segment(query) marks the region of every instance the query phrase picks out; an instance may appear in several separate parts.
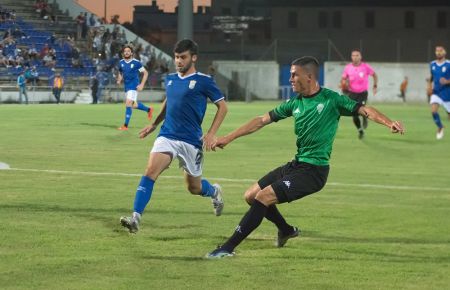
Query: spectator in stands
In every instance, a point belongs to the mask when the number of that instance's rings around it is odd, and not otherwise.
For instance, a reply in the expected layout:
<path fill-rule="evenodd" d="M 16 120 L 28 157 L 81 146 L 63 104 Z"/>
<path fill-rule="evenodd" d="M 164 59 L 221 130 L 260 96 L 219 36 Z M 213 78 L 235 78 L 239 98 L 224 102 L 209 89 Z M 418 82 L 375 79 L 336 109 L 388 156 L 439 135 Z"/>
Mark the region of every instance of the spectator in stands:
<path fill-rule="evenodd" d="M 95 74 L 91 78 L 90 83 L 91 93 L 93 100 L 92 104 L 97 104 L 98 102 L 98 92 L 99 82 Z"/>
<path fill-rule="evenodd" d="M 85 12 L 83 16 L 84 22 L 83 20 L 82 27 L 82 39 L 86 39 L 86 38 L 88 31 L 88 19 L 87 12 Z"/>
<path fill-rule="evenodd" d="M 56 56 L 51 53 L 51 51 L 49 51 L 47 55 L 46 54 L 42 60 L 43 65 L 53 70 L 54 70 L 56 63 Z"/>
<path fill-rule="evenodd" d="M 83 67 L 82 64 L 80 56 L 80 51 L 78 47 L 73 47 L 72 52 L 72 66 L 75 68 L 79 68 Z"/>
<path fill-rule="evenodd" d="M 33 43 L 31 47 L 28 51 L 29 58 L 32 60 L 36 60 L 38 57 L 38 52 L 36 48 L 36 45 Z"/>
<path fill-rule="evenodd" d="M 84 17 L 83 12 L 79 12 L 81 13 L 76 17 L 75 22 L 76 20 L 76 29 L 77 33 L 76 35 L 76 39 L 79 40 L 82 38 L 83 26 L 85 22 L 85 21 Z"/>
<path fill-rule="evenodd" d="M 39 83 L 40 79 L 39 80 L 39 75 L 38 71 L 37 71 L 35 66 L 34 65 L 31 69 L 27 69 L 25 72 L 25 78 L 26 78 L 28 83 L 30 83 L 30 81 L 33 85 L 37 85 Z"/>
<path fill-rule="evenodd" d="M 53 86 L 52 88 L 53 94 L 56 100 L 56 103 L 59 104 L 60 102 L 61 93 L 63 89 L 64 85 L 64 80 L 59 73 L 57 73 L 53 81 Z"/>
<path fill-rule="evenodd" d="M 91 12 L 88 22 L 88 24 L 90 27 L 94 27 L 96 23 L 96 21 L 94 16 Z"/>
<path fill-rule="evenodd" d="M 26 80 L 23 72 L 20 72 L 18 77 L 17 80 L 17 86 L 19 90 L 19 102 L 22 103 L 23 103 L 22 94 L 25 98 L 25 103 L 28 104 L 28 97 L 26 87 Z"/>
<path fill-rule="evenodd" d="M 43 59 L 45 55 L 47 55 L 50 49 L 49 45 L 47 44 L 49 43 L 45 43 L 45 44 L 40 51 L 39 55 L 40 59 Z"/>
<path fill-rule="evenodd" d="M 6 55 L 5 56 L 3 48 L 4 47 L 0 46 L 0 65 L 2 65 L 6 67 L 7 67 L 8 63 L 8 61 Z"/>

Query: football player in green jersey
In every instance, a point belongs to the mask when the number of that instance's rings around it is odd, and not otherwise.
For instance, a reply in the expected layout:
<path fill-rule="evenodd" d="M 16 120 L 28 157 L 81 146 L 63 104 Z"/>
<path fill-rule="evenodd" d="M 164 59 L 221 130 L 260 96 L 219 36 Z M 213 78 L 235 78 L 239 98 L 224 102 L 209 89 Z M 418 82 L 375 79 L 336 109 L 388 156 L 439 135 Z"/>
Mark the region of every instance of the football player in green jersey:
<path fill-rule="evenodd" d="M 248 189 L 245 193 L 245 198 L 250 207 L 236 228 L 232 236 L 221 246 L 206 255 L 207 258 L 221 258 L 235 255 L 233 250 L 255 229 L 259 226 L 264 217 L 275 224 L 278 228 L 277 247 L 283 247 L 288 239 L 299 236 L 300 232 L 298 228 L 288 224 L 278 210 L 276 204 L 294 201 L 321 190 L 325 185 L 329 170 L 329 160 L 340 116 L 351 116 L 355 112 L 389 128 L 392 133 L 404 133 L 403 125 L 398 121 L 393 121 L 374 108 L 360 104 L 346 96 L 320 86 L 318 82 L 319 70 L 319 62 L 313 57 L 306 56 L 295 60 L 291 63 L 290 80 L 292 90 L 299 94 L 262 116 L 258 116 L 225 136 L 219 137 L 214 146 L 222 148 L 239 137 L 250 134 L 269 124 L 292 116 L 295 121 L 295 130 L 297 137 L 297 151 L 294 160 L 271 171 Z"/>

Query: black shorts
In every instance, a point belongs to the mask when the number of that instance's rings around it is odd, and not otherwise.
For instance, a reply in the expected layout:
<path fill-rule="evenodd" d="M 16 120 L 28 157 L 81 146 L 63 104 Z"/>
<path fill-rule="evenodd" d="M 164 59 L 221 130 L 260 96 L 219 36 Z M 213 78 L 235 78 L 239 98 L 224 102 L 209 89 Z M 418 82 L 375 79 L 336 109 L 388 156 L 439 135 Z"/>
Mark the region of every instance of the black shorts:
<path fill-rule="evenodd" d="M 261 189 L 271 185 L 277 197 L 279 203 L 291 202 L 321 190 L 325 185 L 329 171 L 329 166 L 318 166 L 303 162 L 299 162 L 294 160 L 284 165 L 277 168 L 270 172 L 259 180 L 258 183 Z"/>
<path fill-rule="evenodd" d="M 352 100 L 354 100 L 360 104 L 365 105 L 367 102 L 368 97 L 368 93 L 369 92 L 365 91 L 360 93 L 349 92 L 348 95 Z"/>

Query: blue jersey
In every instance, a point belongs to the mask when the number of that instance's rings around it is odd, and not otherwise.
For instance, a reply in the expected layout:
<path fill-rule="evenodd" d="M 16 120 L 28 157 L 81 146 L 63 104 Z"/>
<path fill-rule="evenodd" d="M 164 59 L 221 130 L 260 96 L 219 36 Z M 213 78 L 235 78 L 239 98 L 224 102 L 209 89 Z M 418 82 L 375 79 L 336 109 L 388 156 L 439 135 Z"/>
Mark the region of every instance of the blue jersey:
<path fill-rule="evenodd" d="M 433 81 L 433 94 L 439 96 L 442 100 L 446 102 L 450 102 L 450 85 L 444 85 L 440 84 L 440 78 L 444 78 L 448 80 L 450 79 L 450 61 L 446 59 L 446 61 L 440 64 L 439 65 L 436 61 L 432 61 L 430 64 L 430 68 Z"/>
<path fill-rule="evenodd" d="M 140 72 L 143 72 L 145 69 L 139 61 L 135 59 L 130 59 L 132 60 L 126 61 L 125 59 L 121 59 L 119 63 L 119 70 L 123 77 L 124 83 L 125 92 L 131 90 L 136 90 L 140 82 Z"/>
<path fill-rule="evenodd" d="M 202 148 L 202 130 L 201 126 L 205 113 L 208 99 L 215 103 L 224 98 L 215 82 L 210 76 L 197 72 L 188 76 L 182 77 L 176 73 L 168 75 L 165 80 L 166 92 L 166 110 L 165 119 L 160 131 L 159 136 L 163 136 L 170 139 L 179 140 L 193 145 L 198 148 Z"/>

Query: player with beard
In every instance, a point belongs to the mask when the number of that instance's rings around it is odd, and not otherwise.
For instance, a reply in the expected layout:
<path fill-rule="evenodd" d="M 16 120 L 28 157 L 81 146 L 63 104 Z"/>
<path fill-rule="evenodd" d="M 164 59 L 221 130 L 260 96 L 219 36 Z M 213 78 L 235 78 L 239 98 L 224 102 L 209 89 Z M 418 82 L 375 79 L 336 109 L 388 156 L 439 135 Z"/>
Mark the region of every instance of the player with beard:
<path fill-rule="evenodd" d="M 441 121 L 438 111 L 440 105 L 442 105 L 447 112 L 450 119 L 450 61 L 446 59 L 446 50 L 441 44 L 435 47 L 436 60 L 435 60 L 430 63 L 430 68 L 431 76 L 428 83 L 427 93 L 430 97 L 431 110 L 433 119 L 437 127 L 436 139 L 441 140 L 444 136 L 444 127 Z"/>
<path fill-rule="evenodd" d="M 373 107 L 366 106 L 346 96 L 320 86 L 318 82 L 319 74 L 319 63 L 314 57 L 306 56 L 293 61 L 291 65 L 291 74 L 290 81 L 292 88 L 298 95 L 283 103 L 264 115 L 256 117 L 228 134 L 219 138 L 213 147 L 222 148 L 239 137 L 253 133 L 267 125 L 289 117 L 293 117 L 296 136 L 297 153 L 293 160 L 269 172 L 245 192 L 245 200 L 251 207 L 239 223 L 231 237 L 221 246 L 207 254 L 206 258 L 213 259 L 234 256 L 233 250 L 253 231 L 259 226 L 264 218 L 272 222 L 278 228 L 278 236 L 276 242 L 276 247 L 283 247 L 289 239 L 299 236 L 300 228 L 288 224 L 277 208 L 276 204 L 292 202 L 319 191 L 325 186 L 329 170 L 329 160 L 341 115 L 352 116 L 355 112 L 387 127 L 394 133 L 399 133 L 403 134 L 404 130 L 400 122 L 391 120 Z M 284 142 L 278 138 L 275 142 Z"/>
<path fill-rule="evenodd" d="M 216 141 L 216 133 L 225 117 L 227 110 L 227 106 L 223 96 L 215 82 L 210 76 L 197 72 L 195 65 L 198 58 L 198 45 L 190 39 L 183 39 L 176 44 L 174 50 L 174 56 L 177 73 L 167 75 L 165 83 L 166 91 L 166 98 L 163 103 L 161 111 L 152 124 L 146 127 L 140 131 L 140 138 L 144 138 L 155 130 L 160 123 L 164 121 L 151 151 L 145 173 L 142 177 L 135 195 L 134 209 L 131 217 L 120 217 L 121 226 L 128 228 L 130 233 L 137 233 L 142 214 L 151 197 L 154 184 L 161 173 L 168 168 L 174 159 L 178 159 L 180 167 L 184 169 L 184 178 L 187 184 L 188 191 L 193 194 L 211 198 L 215 215 L 220 216 L 224 206 L 221 189 L 218 184 L 211 185 L 207 180 L 202 178 L 203 150 L 210 151 Z M 201 126 L 206 111 L 208 98 L 214 103 L 217 109 L 214 119 L 207 133 L 203 135 Z"/>
<path fill-rule="evenodd" d="M 139 60 L 133 58 L 133 47 L 128 44 L 123 47 L 122 52 L 123 58 L 119 64 L 119 71 L 117 79 L 117 84 L 120 85 L 121 81 L 124 80 L 124 85 L 126 96 L 126 106 L 125 119 L 124 124 L 117 129 L 123 131 L 128 130 L 128 125 L 131 118 L 133 108 L 136 108 L 145 112 L 147 112 L 148 119 L 151 121 L 153 109 L 146 106 L 142 103 L 137 101 L 138 91 L 142 91 L 148 78 L 148 73 Z M 139 81 L 139 75 L 143 75 L 141 81 Z"/>

